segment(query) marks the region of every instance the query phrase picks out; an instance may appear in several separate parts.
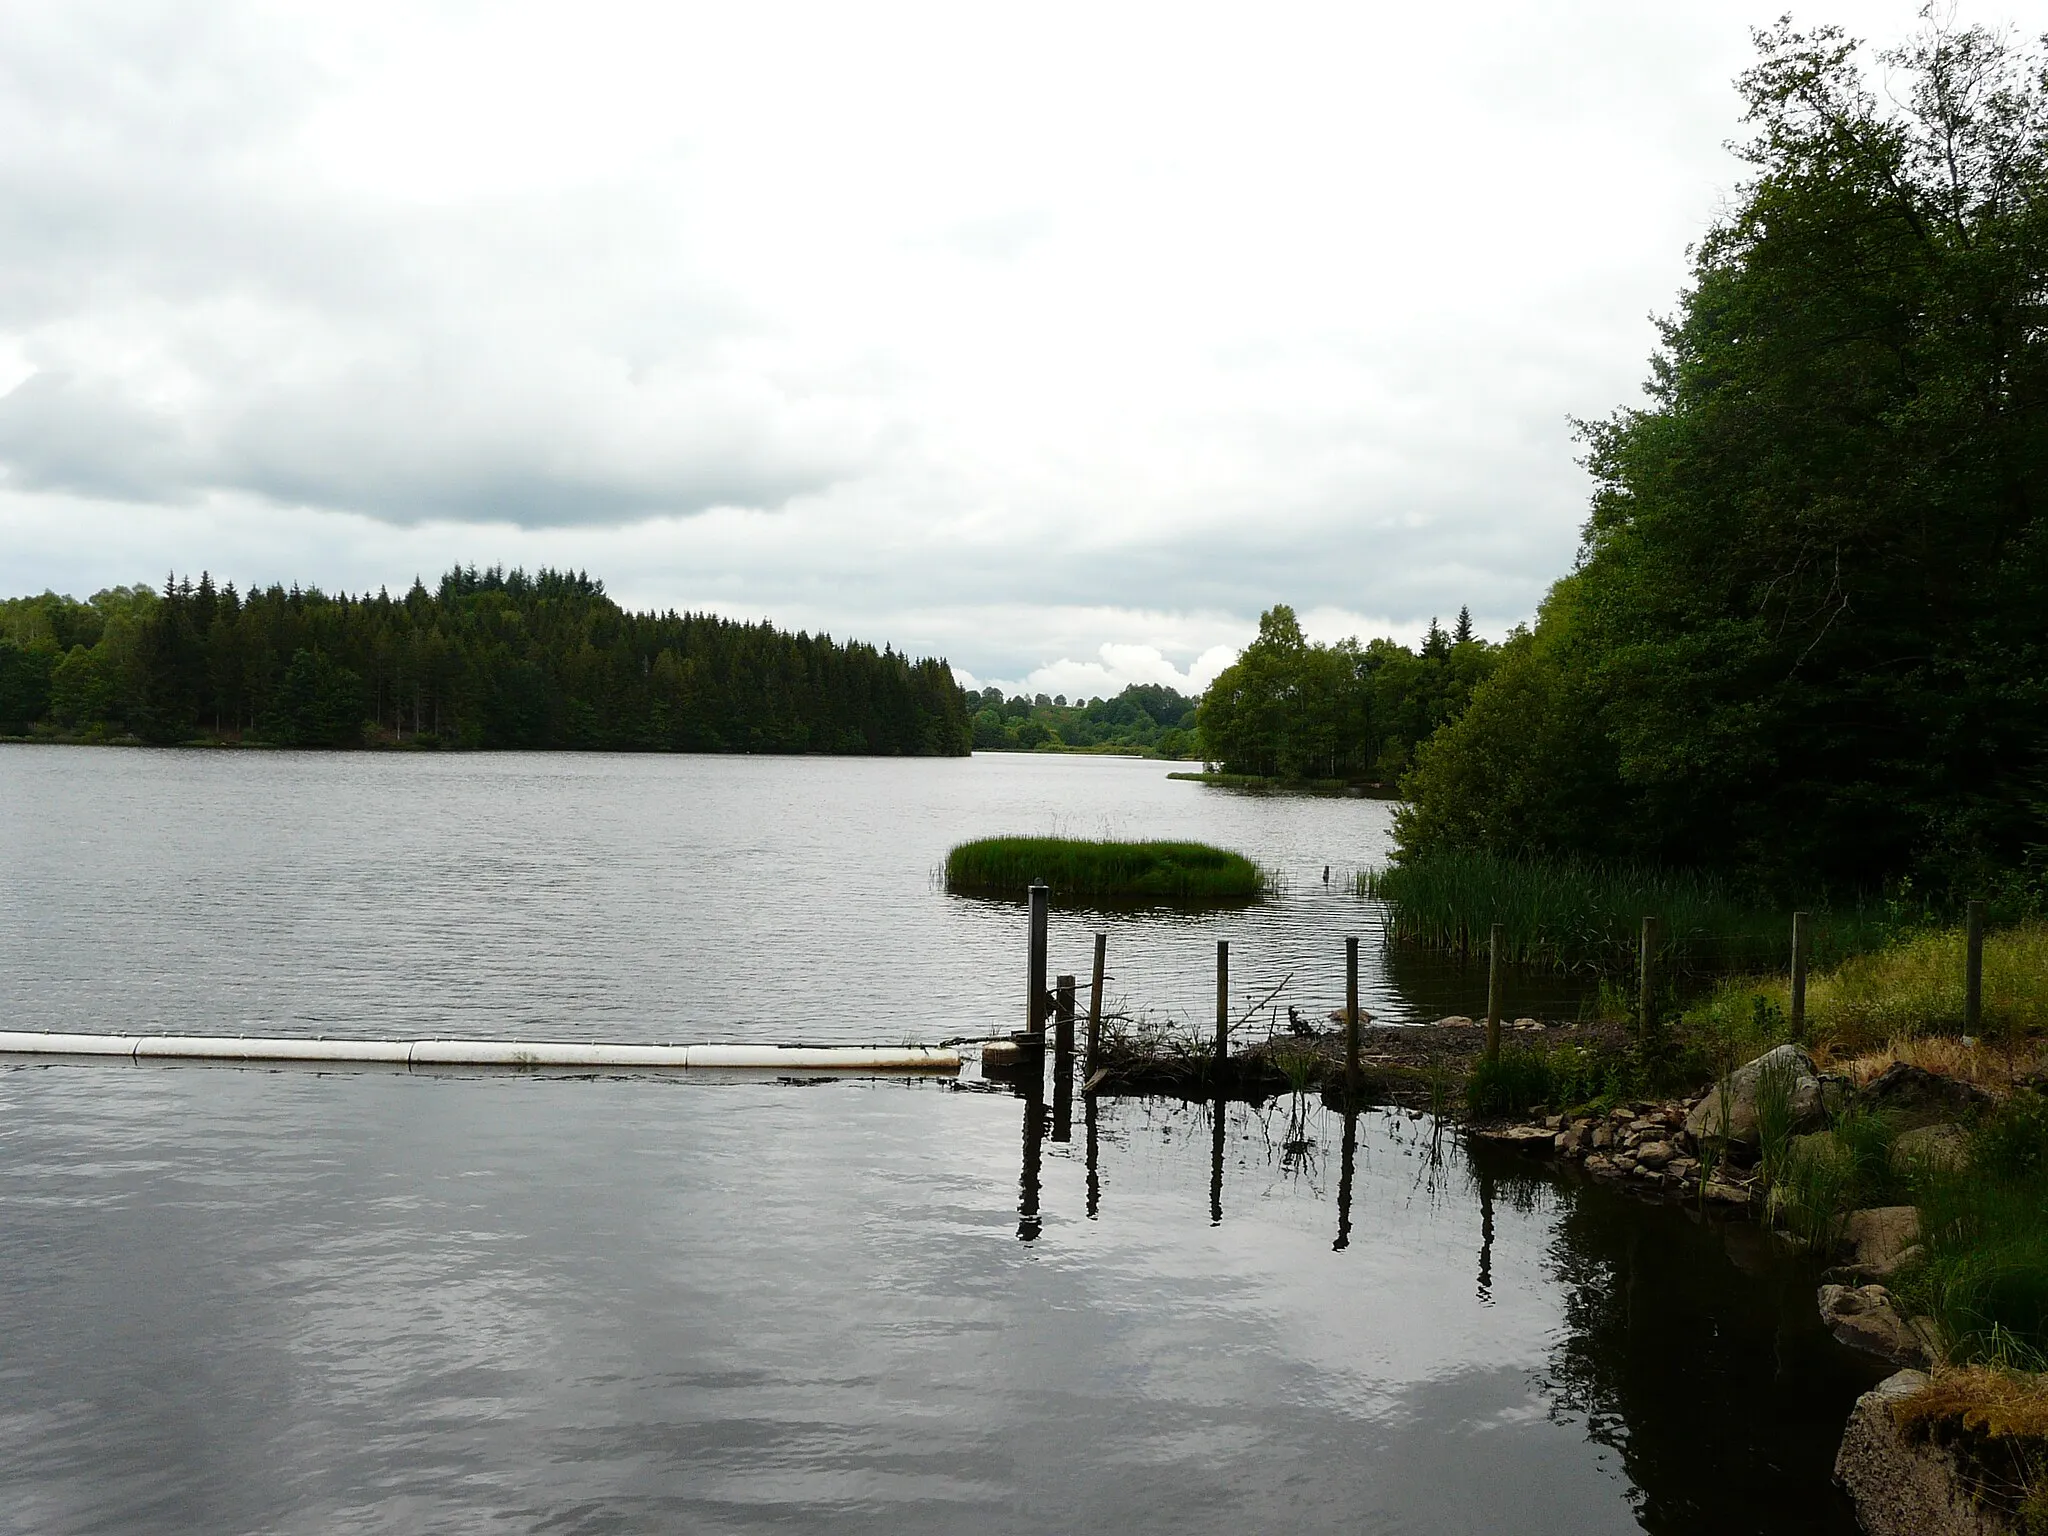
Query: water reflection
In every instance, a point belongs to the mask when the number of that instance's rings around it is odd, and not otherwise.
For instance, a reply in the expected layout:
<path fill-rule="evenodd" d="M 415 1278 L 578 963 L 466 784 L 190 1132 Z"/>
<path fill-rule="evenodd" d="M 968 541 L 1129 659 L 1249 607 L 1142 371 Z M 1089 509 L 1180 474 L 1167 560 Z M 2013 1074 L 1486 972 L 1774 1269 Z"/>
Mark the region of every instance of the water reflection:
<path fill-rule="evenodd" d="M 1338 1193 L 1338 1228 L 1332 1251 L 1341 1252 L 1350 1245 L 1352 1192 L 1356 1158 L 1358 1111 L 1348 1105 L 1344 1112 L 1344 1125 Z"/>
<path fill-rule="evenodd" d="M 1655 1533 L 1721 1528 L 1850 1536 L 1854 1522 L 1829 1475 L 1848 1403 L 1875 1378 L 1829 1341 L 1811 1312 L 1812 1273 L 1750 1240 L 1746 1223 L 1718 1224 L 1693 1211 L 1639 1203 L 1606 1189 L 1554 1181 L 1526 1158 L 1467 1155 L 1440 1123 L 1395 1111 L 1320 1108 L 1299 1096 L 1265 1105 L 1100 1099 L 1083 1095 L 1086 1149 L 1082 1195 L 1088 1220 L 1100 1218 L 1105 1123 L 1135 1126 L 1134 1150 L 1168 1160 L 1207 1129 L 1208 1225 L 1224 1226 L 1224 1175 L 1233 1158 L 1245 1164 L 1260 1223 L 1274 1220 L 1274 1201 L 1314 1209 L 1324 1200 L 1312 1151 L 1319 1131 L 1339 1138 L 1332 1255 L 1364 1256 L 1380 1275 L 1413 1244 L 1417 1220 L 1465 1230 L 1475 1313 L 1450 1331 L 1452 1339 L 1491 1312 L 1526 1321 L 1531 1304 L 1555 1295 L 1560 1303 L 1553 1328 L 1532 1330 L 1524 1342 L 1540 1347 L 1529 1378 L 1547 1418 L 1614 1456 L 1624 1477 L 1632 1523 Z M 1389 1216 L 1363 1249 L 1353 1242 L 1360 1199 Z M 1027 1110 L 1026 1178 L 1035 1195 L 1038 1166 Z M 1367 1178 L 1367 1143 L 1380 1146 L 1388 1171 Z"/>

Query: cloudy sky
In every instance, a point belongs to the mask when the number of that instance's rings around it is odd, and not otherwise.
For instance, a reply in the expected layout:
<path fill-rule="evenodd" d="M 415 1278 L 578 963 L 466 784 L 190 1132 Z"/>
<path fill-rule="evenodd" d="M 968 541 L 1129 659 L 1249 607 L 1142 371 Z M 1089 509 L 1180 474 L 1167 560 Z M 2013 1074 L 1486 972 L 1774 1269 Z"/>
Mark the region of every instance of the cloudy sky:
<path fill-rule="evenodd" d="M 1465 603 L 1491 634 L 1524 619 L 1572 554 L 1587 495 L 1568 421 L 1631 402 L 1695 241 L 1737 181 L 1734 76 L 1782 0 L 1479 0 L 1458 6 L 817 4 L 172 4 L 0 1 L 0 592 L 92 590 L 177 570 L 363 590 L 470 562 L 585 567 L 631 606 L 702 607 L 945 654 L 971 679 L 1094 694 L 1134 681 L 1206 682 L 1276 600 L 1293 603 L 1318 635 L 1416 632 Z M 1800 16 L 1890 44 L 1914 27 L 1912 1 L 1843 0 Z"/>

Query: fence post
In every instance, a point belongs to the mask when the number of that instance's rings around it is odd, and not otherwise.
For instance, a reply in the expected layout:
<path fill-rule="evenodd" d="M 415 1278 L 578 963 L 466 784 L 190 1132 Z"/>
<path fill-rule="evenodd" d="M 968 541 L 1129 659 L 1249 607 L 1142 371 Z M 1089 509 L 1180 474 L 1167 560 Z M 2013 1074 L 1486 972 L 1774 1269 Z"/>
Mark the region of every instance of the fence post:
<path fill-rule="evenodd" d="M 1972 898 L 1966 905 L 1966 977 L 1964 1033 L 1974 1037 L 1981 1036 L 1982 986 L 1982 958 L 1984 934 L 1984 901 Z"/>
<path fill-rule="evenodd" d="M 1105 974 L 1106 945 L 1107 937 L 1106 931 L 1097 931 L 1094 936 L 1094 951 L 1088 1022 L 1087 1051 L 1087 1069 L 1091 1075 L 1098 1067 L 1102 997 Z"/>
<path fill-rule="evenodd" d="M 1034 881 L 1029 889 L 1029 938 L 1027 992 L 1027 1032 L 1041 1044 L 1044 1031 L 1046 1004 L 1046 979 L 1048 936 L 1049 889 L 1043 881 Z"/>
<path fill-rule="evenodd" d="M 1221 1070 L 1227 1058 L 1228 1026 L 1228 940 L 1218 940 L 1216 954 L 1216 1025 L 1214 1063 L 1217 1070 L 1217 1083 L 1221 1083 Z"/>
<path fill-rule="evenodd" d="M 1806 990 L 1808 953 L 1808 913 L 1796 910 L 1793 915 L 1789 1021 L 1791 1037 L 1794 1041 L 1803 1041 L 1805 1037 Z"/>
<path fill-rule="evenodd" d="M 1645 916 L 1642 921 L 1640 947 L 1639 1040 L 1646 1045 L 1653 1036 L 1655 1025 L 1655 975 L 1654 962 L 1659 920 L 1653 916 Z"/>
<path fill-rule="evenodd" d="M 1347 1108 L 1355 1108 L 1360 1092 L 1360 1028 L 1358 994 L 1358 940 L 1356 936 L 1347 936 L 1346 941 L 1345 1077 Z"/>
<path fill-rule="evenodd" d="M 1486 1061 L 1495 1063 L 1499 1060 L 1501 1044 L 1500 969 L 1500 951 L 1502 939 L 1503 924 L 1496 922 L 1491 925 L 1489 944 L 1489 972 L 1485 1051 Z"/>

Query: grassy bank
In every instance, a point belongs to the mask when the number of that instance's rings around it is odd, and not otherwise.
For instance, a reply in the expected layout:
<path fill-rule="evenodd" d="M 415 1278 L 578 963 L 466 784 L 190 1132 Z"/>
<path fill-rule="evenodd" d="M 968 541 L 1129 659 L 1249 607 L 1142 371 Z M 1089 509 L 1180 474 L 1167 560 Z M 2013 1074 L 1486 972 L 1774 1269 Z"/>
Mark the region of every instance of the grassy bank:
<path fill-rule="evenodd" d="M 1809 1038 L 1838 1051 L 1857 1052 L 1924 1036 L 1959 1035 L 1964 1027 L 1965 935 L 1960 928 L 1908 932 L 1880 949 L 1847 958 L 1809 976 L 1806 1006 Z M 1984 948 L 1981 1034 L 1997 1042 L 2048 1032 L 2048 925 L 2033 923 L 1988 933 Z M 1751 1044 L 1781 1030 L 1789 1007 L 1790 981 L 1781 974 L 1736 977 L 1723 982 L 1686 1016 L 1696 1031 Z"/>
<path fill-rule="evenodd" d="M 1787 963 L 1791 913 L 1762 905 L 1708 875 L 1580 859 L 1538 861 L 1472 851 L 1451 850 L 1359 875 L 1358 893 L 1385 902 L 1387 934 L 1394 942 L 1442 952 L 1482 951 L 1492 923 L 1503 924 L 1504 958 L 1517 965 L 1624 973 L 1636 965 L 1643 917 L 1658 919 L 1660 963 L 1701 972 L 1746 970 Z M 1889 912 L 1856 908 L 1814 911 L 1810 917 L 1812 963 L 1823 964 L 1881 943 L 1894 922 Z"/>
<path fill-rule="evenodd" d="M 1265 872 L 1240 854 L 1193 842 L 1119 842 L 1047 837 L 997 837 L 960 844 L 948 854 L 944 874 L 946 889 L 961 894 L 1022 895 L 1034 881 L 1045 881 L 1060 898 L 1153 899 L 1188 901 L 1249 899 L 1264 892 L 1270 883 Z"/>

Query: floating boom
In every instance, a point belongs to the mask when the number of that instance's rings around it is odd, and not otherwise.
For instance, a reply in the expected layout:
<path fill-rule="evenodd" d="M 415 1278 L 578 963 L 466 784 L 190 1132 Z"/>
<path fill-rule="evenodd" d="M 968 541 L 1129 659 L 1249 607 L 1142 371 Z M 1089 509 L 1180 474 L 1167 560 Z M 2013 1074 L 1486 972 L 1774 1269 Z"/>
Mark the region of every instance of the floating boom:
<path fill-rule="evenodd" d="M 884 1073 L 957 1073 L 962 1061 L 957 1051 L 941 1047 L 712 1044 L 662 1045 L 558 1041 L 529 1042 L 449 1039 L 393 1040 L 319 1039 L 289 1037 L 133 1035 L 0 1031 L 0 1055 L 334 1063 L 376 1063 L 415 1066 L 717 1068 Z"/>

